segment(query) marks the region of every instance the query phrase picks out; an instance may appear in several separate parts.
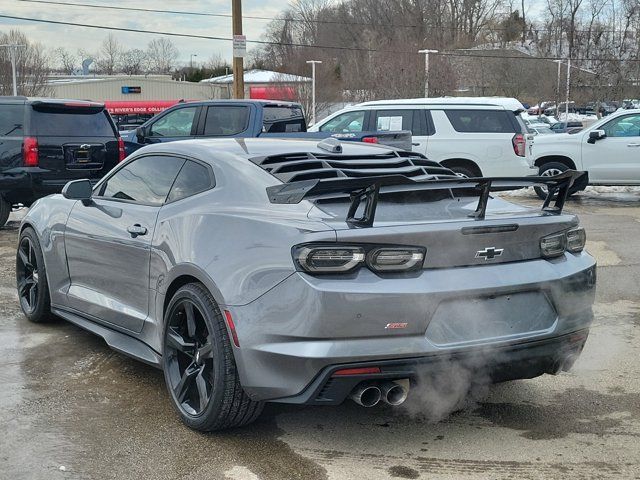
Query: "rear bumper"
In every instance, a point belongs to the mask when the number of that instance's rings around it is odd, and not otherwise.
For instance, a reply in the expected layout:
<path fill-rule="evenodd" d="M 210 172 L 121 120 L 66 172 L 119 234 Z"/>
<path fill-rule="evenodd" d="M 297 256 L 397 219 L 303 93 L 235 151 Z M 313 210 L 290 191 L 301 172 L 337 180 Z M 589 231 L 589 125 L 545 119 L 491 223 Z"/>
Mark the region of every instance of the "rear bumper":
<path fill-rule="evenodd" d="M 438 354 L 417 358 L 327 366 L 304 391 L 295 396 L 271 400 L 276 402 L 298 404 L 323 405 L 334 405 L 342 403 L 359 383 L 366 381 L 376 382 L 381 380 L 410 379 L 412 384 L 417 384 L 431 375 L 451 371 L 452 365 L 458 373 L 460 368 L 464 369 L 468 372 L 471 382 L 475 377 L 480 381 L 502 382 L 511 380 L 533 378 L 546 373 L 555 374 L 563 370 L 568 370 L 582 351 L 588 335 L 588 329 L 554 338 L 498 347 L 489 350 L 481 348 L 462 352 L 451 352 L 447 354 Z M 378 366 L 380 373 L 363 375 L 334 375 L 338 370 Z"/>
<path fill-rule="evenodd" d="M 242 384 L 248 394 L 255 400 L 308 402 L 315 383 L 336 366 L 388 362 L 414 362 L 418 359 L 446 358 L 479 351 L 490 352 L 532 342 L 549 342 L 551 353 L 544 356 L 551 361 L 557 360 L 553 350 L 556 339 L 575 332 L 588 329 L 592 320 L 592 306 L 595 294 L 595 260 L 584 252 L 576 255 L 568 254 L 552 261 L 538 260 L 459 268 L 426 270 L 410 278 L 381 278 L 363 268 L 351 278 L 312 277 L 296 273 L 251 303 L 241 306 L 226 306 L 233 316 L 240 345 L 234 352 Z"/>

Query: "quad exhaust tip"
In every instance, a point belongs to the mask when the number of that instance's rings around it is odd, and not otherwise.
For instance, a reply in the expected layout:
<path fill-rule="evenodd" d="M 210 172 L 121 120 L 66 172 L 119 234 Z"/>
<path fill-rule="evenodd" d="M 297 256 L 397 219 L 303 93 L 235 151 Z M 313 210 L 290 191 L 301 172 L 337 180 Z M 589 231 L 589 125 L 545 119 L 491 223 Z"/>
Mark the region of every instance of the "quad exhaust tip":
<path fill-rule="evenodd" d="M 402 404 L 407 398 L 409 390 L 409 379 L 400 379 L 402 380 L 386 381 L 378 383 L 372 383 L 368 382 L 359 384 L 350 394 L 350 398 L 356 403 L 364 407 L 372 407 L 376 405 L 381 401 L 392 406 L 397 406 Z"/>
<path fill-rule="evenodd" d="M 380 388 L 374 385 L 370 384 L 361 384 L 354 389 L 350 396 L 356 403 L 362 406 L 367 408 L 372 407 L 376 405 L 380 402 L 382 394 Z"/>

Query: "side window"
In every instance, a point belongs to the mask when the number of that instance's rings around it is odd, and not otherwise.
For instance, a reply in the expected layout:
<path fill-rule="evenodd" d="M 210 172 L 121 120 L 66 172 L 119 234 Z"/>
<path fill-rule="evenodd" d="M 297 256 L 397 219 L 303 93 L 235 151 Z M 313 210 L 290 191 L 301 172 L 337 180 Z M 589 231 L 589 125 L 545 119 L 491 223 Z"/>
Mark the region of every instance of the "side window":
<path fill-rule="evenodd" d="M 0 105 L 0 136 L 21 136 L 23 132 L 23 128 L 25 105 L 14 105 L 6 104 L 4 105 Z"/>
<path fill-rule="evenodd" d="M 197 194 L 210 188 L 213 184 L 210 171 L 204 165 L 191 161 L 186 161 L 179 173 L 175 181 L 167 198 L 167 202 L 172 202 Z"/>
<path fill-rule="evenodd" d="M 353 111 L 351 112 L 347 112 L 337 116 L 329 121 L 324 125 L 319 130 L 325 132 L 338 133 L 362 132 L 364 128 L 365 111 Z"/>
<path fill-rule="evenodd" d="M 445 110 L 445 113 L 455 130 L 462 133 L 523 133 L 516 130 L 517 123 L 511 121 L 509 117 L 512 113 L 502 110 L 455 110 Z"/>
<path fill-rule="evenodd" d="M 134 160 L 119 170 L 100 187 L 99 197 L 120 199 L 148 205 L 159 205 L 163 204 L 177 175 L 185 161 L 179 158 L 164 156 L 146 156 Z"/>
<path fill-rule="evenodd" d="M 152 124 L 150 131 L 150 136 L 155 137 L 186 137 L 191 135 L 194 118 L 198 107 L 183 107 L 170 112 Z"/>
<path fill-rule="evenodd" d="M 249 113 L 249 108 L 244 106 L 210 106 L 207 110 L 204 132 L 204 136 L 214 136 L 225 135 L 223 136 L 235 135 L 245 131 L 248 125 Z"/>
<path fill-rule="evenodd" d="M 414 114 L 414 110 L 380 110 L 376 112 L 376 130 L 381 131 L 394 131 L 405 130 L 414 131 L 413 118 Z M 419 133 L 413 133 L 416 135 Z"/>
<path fill-rule="evenodd" d="M 634 115 L 629 115 L 618 118 L 606 124 L 604 127 L 607 137 L 635 137 L 640 136 L 640 114 L 636 114 Z"/>

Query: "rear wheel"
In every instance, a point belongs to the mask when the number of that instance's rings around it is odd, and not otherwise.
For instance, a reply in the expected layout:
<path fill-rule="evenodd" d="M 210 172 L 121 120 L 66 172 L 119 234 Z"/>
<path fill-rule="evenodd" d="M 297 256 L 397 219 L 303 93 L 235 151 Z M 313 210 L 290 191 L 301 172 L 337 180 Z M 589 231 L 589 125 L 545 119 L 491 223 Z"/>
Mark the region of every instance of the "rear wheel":
<path fill-rule="evenodd" d="M 241 386 L 227 329 L 219 308 L 211 295 L 201 284 L 193 283 L 184 286 L 177 291 L 170 302 L 165 319 L 163 366 L 165 381 L 175 407 L 185 424 L 194 429 L 202 431 L 218 430 L 246 425 L 254 421 L 262 411 L 263 403 L 252 401 L 245 393 Z"/>
<path fill-rule="evenodd" d="M 549 162 L 542 165 L 539 169 L 539 176 L 546 177 L 550 177 L 558 175 L 564 172 L 569 169 L 565 164 L 557 162 Z M 544 200 L 547 197 L 548 191 L 547 187 L 535 186 L 534 189 L 539 198 Z M 576 192 L 570 192 L 571 194 Z"/>
<path fill-rule="evenodd" d="M 37 235 L 32 228 L 28 227 L 23 230 L 20 236 L 16 259 L 16 277 L 18 294 L 21 307 L 26 317 L 31 321 L 37 323 L 48 321 L 54 318 L 50 309 L 50 299 L 46 271 L 41 248 Z"/>
<path fill-rule="evenodd" d="M 0 227 L 4 226 L 6 223 L 9 217 L 11 210 L 12 205 L 7 201 L 4 197 L 0 196 Z"/>

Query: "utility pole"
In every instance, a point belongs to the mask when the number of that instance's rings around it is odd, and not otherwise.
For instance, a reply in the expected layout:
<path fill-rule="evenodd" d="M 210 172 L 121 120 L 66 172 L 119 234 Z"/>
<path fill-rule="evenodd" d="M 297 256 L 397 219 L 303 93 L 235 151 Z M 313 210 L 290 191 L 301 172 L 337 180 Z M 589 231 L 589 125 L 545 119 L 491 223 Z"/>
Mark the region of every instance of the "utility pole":
<path fill-rule="evenodd" d="M 419 50 L 418 53 L 419 53 L 425 54 L 425 89 L 424 94 L 425 98 L 429 98 L 429 54 L 432 53 L 438 53 L 438 50 L 426 49 L 422 49 L 424 50 Z"/>
<path fill-rule="evenodd" d="M 306 63 L 312 65 L 312 121 L 312 125 L 316 123 L 316 64 L 321 64 L 323 61 L 314 60 L 306 61 Z"/>
<path fill-rule="evenodd" d="M 556 113 L 559 114 L 559 106 L 561 82 L 561 69 L 562 61 L 563 60 L 559 59 L 557 60 L 553 60 L 558 64 L 557 75 L 557 85 L 555 98 L 556 108 Z"/>
<path fill-rule="evenodd" d="M 232 0 L 232 31 L 234 38 L 233 74 L 233 79 L 234 99 L 244 99 L 244 80 L 243 61 L 244 53 L 236 52 L 235 43 L 238 36 L 242 36 L 242 17 L 241 0 Z"/>
<path fill-rule="evenodd" d="M 193 57 L 197 57 L 197 54 L 191 54 L 190 57 L 190 70 L 194 69 L 193 68 Z"/>
<path fill-rule="evenodd" d="M 16 52 L 17 48 L 25 47 L 27 45 L 13 44 L 2 44 L 1 47 L 9 48 L 10 58 L 12 69 L 13 91 L 13 96 L 17 96 L 17 87 L 16 64 Z"/>

